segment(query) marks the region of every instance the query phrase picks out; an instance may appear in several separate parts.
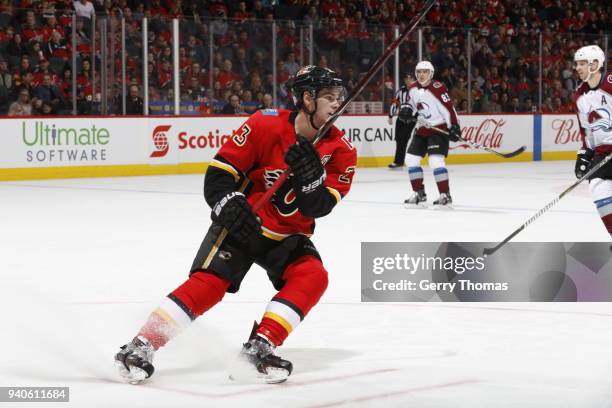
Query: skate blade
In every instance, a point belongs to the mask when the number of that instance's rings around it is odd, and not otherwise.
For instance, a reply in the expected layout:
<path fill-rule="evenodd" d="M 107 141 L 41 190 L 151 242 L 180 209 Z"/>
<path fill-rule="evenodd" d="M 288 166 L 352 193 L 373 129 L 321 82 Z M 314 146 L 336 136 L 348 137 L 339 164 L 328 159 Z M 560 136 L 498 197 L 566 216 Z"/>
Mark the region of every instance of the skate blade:
<path fill-rule="evenodd" d="M 454 208 L 452 204 L 447 204 L 445 205 L 434 205 L 433 208 L 434 210 L 439 211 L 450 211 L 454 210 Z"/>
<path fill-rule="evenodd" d="M 266 374 L 258 372 L 255 368 L 251 366 L 235 365 L 228 377 L 232 381 L 243 384 L 278 384 L 286 381 L 289 375 L 288 370 L 273 368 L 268 368 L 267 373 Z"/>
<path fill-rule="evenodd" d="M 404 207 L 407 209 L 427 209 L 428 207 L 427 203 L 412 204 L 408 203 L 404 203 Z"/>
<path fill-rule="evenodd" d="M 116 361 L 115 363 L 121 377 L 124 380 L 130 384 L 137 385 L 143 382 L 147 377 L 147 372 L 137 367 L 133 367 L 129 370 L 120 362 Z"/>

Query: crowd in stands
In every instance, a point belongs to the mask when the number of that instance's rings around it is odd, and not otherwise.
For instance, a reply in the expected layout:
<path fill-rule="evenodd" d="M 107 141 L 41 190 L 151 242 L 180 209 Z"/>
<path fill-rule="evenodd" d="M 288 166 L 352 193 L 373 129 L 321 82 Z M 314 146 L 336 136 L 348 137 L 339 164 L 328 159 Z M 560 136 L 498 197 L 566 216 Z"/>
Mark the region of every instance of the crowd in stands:
<path fill-rule="evenodd" d="M 163 113 L 173 99 L 172 18 L 180 18 L 179 62 L 181 103 L 196 114 L 240 114 L 274 106 L 290 106 L 292 101 L 284 83 L 309 59 L 309 51 L 312 46 L 315 63 L 341 72 L 349 91 L 393 39 L 395 25 L 401 30 L 420 9 L 423 1 L 347 0 L 182 0 L 93 0 L 0 0 L 0 115 L 42 115 L 71 114 L 73 103 L 72 77 L 76 75 L 77 112 L 82 115 L 99 113 L 100 97 L 100 31 L 95 33 L 96 49 L 92 48 L 92 20 L 126 18 L 127 114 L 142 114 L 142 17 L 148 17 L 148 70 L 150 113 Z M 612 7 L 609 2 L 568 0 L 461 0 L 437 3 L 423 22 L 423 55 L 436 66 L 436 78 L 445 82 L 460 112 L 531 112 L 539 109 L 539 89 L 542 88 L 541 112 L 571 112 L 571 94 L 578 81 L 571 62 L 574 50 L 585 44 L 597 43 L 604 47 L 603 35 L 609 35 Z M 393 93 L 393 64 L 391 60 L 357 99 L 364 101 L 388 101 Z M 114 58 L 114 81 L 109 81 L 111 113 L 121 113 L 120 58 Z M 412 71 L 417 61 L 416 34 L 401 47 L 400 67 L 402 71 Z M 76 73 L 72 73 L 72 16 L 76 12 Z M 272 21 L 276 21 L 276 78 L 273 73 L 272 42 Z M 113 54 L 120 55 L 119 31 L 116 27 Z M 310 25 L 314 34 L 314 44 L 308 43 Z M 468 92 L 468 66 L 471 62 L 470 96 Z M 542 80 L 540 85 L 540 40 L 542 51 Z M 92 75 L 92 62 L 97 65 L 96 76 Z"/>

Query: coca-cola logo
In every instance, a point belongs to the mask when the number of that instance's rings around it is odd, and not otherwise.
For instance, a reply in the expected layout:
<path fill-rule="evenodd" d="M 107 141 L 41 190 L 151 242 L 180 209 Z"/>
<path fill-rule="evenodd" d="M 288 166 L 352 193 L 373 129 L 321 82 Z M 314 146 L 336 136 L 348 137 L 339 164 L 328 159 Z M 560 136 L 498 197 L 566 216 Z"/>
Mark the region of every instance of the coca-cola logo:
<path fill-rule="evenodd" d="M 479 144 L 486 147 L 493 148 L 497 148 L 501 147 L 503 141 L 504 133 L 502 132 L 502 128 L 507 122 L 503 119 L 486 119 L 479 124 L 474 126 L 465 126 L 462 130 L 462 138 Z M 451 149 L 462 148 L 467 149 L 472 147 L 467 144 L 461 144 L 451 148 Z"/>
<path fill-rule="evenodd" d="M 558 145 L 563 145 L 571 143 L 581 142 L 581 138 L 580 129 L 576 119 L 571 118 L 569 119 L 554 119 L 551 124 L 554 136 L 554 143 Z"/>

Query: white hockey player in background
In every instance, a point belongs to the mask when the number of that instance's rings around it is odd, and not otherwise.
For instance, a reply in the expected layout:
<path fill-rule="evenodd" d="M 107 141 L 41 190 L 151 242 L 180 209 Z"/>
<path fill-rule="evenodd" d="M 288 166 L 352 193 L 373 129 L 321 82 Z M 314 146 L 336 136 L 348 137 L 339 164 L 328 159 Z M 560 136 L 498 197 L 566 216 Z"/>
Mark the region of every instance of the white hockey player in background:
<path fill-rule="evenodd" d="M 574 55 L 575 69 L 583 82 L 574 93 L 574 104 L 579 120 L 583 146 L 578 152 L 575 170 L 576 177 L 580 178 L 584 176 L 592 166 L 598 163 L 612 152 L 612 73 L 605 72 L 606 56 L 598 45 L 591 45 L 580 48 Z M 589 178 L 589 188 L 594 202 L 602 220 L 608 232 L 612 237 L 612 161 L 610 161 Z"/>
<path fill-rule="evenodd" d="M 449 187 L 449 177 L 445 162 L 449 149 L 449 140 L 458 142 L 461 132 L 456 111 L 450 98 L 446 87 L 443 83 L 433 80 L 434 72 L 434 66 L 428 61 L 420 61 L 415 68 L 415 73 L 417 81 L 410 86 L 409 95 L 409 103 L 412 110 L 418 114 L 419 119 L 414 136 L 408 148 L 406 159 L 410 179 L 414 195 L 405 201 L 406 207 L 427 207 L 427 198 L 423 182 L 423 169 L 420 164 L 423 157 L 427 154 L 430 167 L 433 169 L 435 179 L 440 195 L 438 199 L 433 202 L 435 208 L 452 208 L 452 200 Z M 441 130 L 448 132 L 448 136 L 442 134 L 430 127 L 435 127 Z"/>

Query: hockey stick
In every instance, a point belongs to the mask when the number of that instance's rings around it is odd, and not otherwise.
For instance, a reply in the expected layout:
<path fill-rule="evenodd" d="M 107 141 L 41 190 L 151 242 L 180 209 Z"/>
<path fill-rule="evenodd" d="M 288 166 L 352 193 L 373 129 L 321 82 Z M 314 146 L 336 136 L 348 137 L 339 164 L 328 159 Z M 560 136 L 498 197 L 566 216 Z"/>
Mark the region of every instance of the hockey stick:
<path fill-rule="evenodd" d="M 423 7 L 420 13 L 413 17 L 406 28 L 399 37 L 389 44 L 385 51 L 360 80 L 340 106 L 325 122 L 319 129 L 312 143 L 315 145 L 327 132 L 340 115 L 347 109 L 349 104 L 360 94 L 367 84 L 396 49 L 410 34 L 433 6 L 437 0 L 429 0 Z M 286 169 L 282 174 L 256 203 L 252 208 L 255 213 L 259 210 L 270 200 L 272 196 L 280 187 L 289 176 L 290 170 Z"/>
<path fill-rule="evenodd" d="M 502 153 L 494 150 L 487 147 L 466 139 L 459 137 L 460 141 L 468 144 L 474 148 L 481 149 L 494 154 L 503 158 L 511 158 L 516 156 L 522 153 L 526 150 L 526 146 L 523 146 L 516 150 L 512 152 L 508 153 Z M 424 126 L 436 131 L 441 134 L 448 135 L 448 131 L 438 128 L 434 126 L 426 126 L 424 121 L 420 116 L 416 121 Z"/>
<path fill-rule="evenodd" d="M 375 62 L 361 79 L 335 112 L 331 115 L 319 129 L 315 137 L 312 142 L 314 146 L 327 132 L 340 115 L 346 110 L 349 104 L 360 94 L 367 84 L 400 44 L 406 39 L 437 1 L 435 0 L 428 0 L 426 4 L 422 8 L 421 12 L 413 17 L 399 37 L 389 44 L 385 51 Z M 287 168 L 253 206 L 252 211 L 256 214 L 272 197 L 274 193 L 278 190 L 288 177 L 291 169 Z M 209 265 L 228 233 L 227 229 L 223 228 L 216 240 L 211 251 L 202 266 L 205 268 Z"/>
<path fill-rule="evenodd" d="M 482 251 L 484 255 L 490 255 L 497 251 L 534 221 L 548 210 L 581 183 L 590 177 L 612 159 L 612 154 L 608 154 L 603 160 L 589 170 L 586 174 L 565 190 L 552 201 L 544 207 L 506 238 L 493 248 L 486 248 Z"/>

